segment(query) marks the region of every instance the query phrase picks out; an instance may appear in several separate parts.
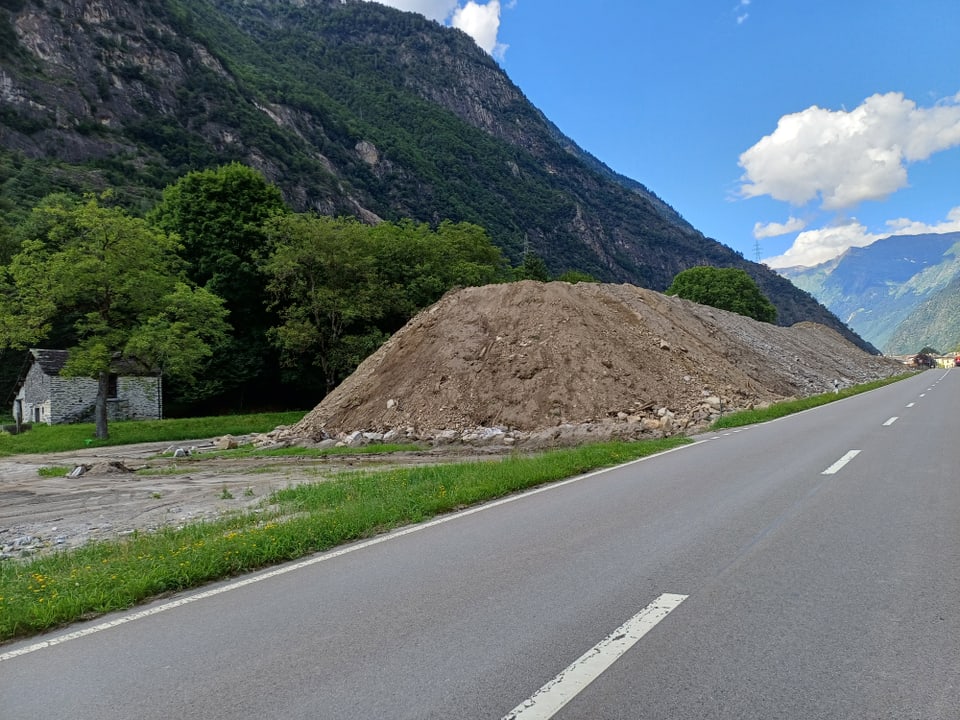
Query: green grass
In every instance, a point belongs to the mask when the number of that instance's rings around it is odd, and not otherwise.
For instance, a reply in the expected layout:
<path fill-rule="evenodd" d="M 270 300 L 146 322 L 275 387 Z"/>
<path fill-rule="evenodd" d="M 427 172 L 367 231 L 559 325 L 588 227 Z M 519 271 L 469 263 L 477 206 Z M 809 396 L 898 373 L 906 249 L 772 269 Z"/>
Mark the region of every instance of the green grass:
<path fill-rule="evenodd" d="M 37 472 L 40 477 L 48 478 L 65 477 L 73 468 L 62 466 L 49 466 L 39 468 Z"/>
<path fill-rule="evenodd" d="M 305 415 L 304 411 L 159 420 L 153 421 L 121 421 L 108 423 L 109 438 L 105 440 L 94 440 L 95 428 L 92 423 L 54 426 L 34 425 L 32 429 L 21 434 L 0 436 L 0 456 L 68 451 L 89 447 L 102 447 L 145 442 L 172 442 L 226 435 L 240 435 L 259 432 L 267 432 L 280 425 L 289 425 L 298 421 Z"/>
<path fill-rule="evenodd" d="M 0 562 L 0 641 L 30 635 L 70 622 L 134 605 L 150 598 L 293 559 L 514 492 L 660 452 L 691 441 L 678 437 L 651 441 L 606 443 L 487 461 L 344 474 L 328 481 L 280 491 L 262 511 L 150 534 L 137 533 L 123 540 L 95 543 L 73 550 L 27 560 Z"/>
<path fill-rule="evenodd" d="M 885 386 L 912 376 L 915 373 L 907 373 L 847 388 L 837 393 L 828 393 L 787 401 L 776 403 L 765 409 L 738 411 L 720 418 L 710 426 L 711 430 L 723 429 L 755 424 L 765 422 L 823 405 Z"/>

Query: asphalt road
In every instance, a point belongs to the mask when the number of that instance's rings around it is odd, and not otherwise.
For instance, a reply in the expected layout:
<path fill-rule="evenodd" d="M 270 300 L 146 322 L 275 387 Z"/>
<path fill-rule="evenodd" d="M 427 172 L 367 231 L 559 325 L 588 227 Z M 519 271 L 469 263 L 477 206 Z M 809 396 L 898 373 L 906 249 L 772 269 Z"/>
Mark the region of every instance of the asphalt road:
<path fill-rule="evenodd" d="M 889 387 L 765 425 L 704 437 L 692 446 L 541 490 L 275 570 L 28 641 L 0 647 L 0 719 L 61 717 L 79 720 L 444 718 L 590 719 L 747 718 L 946 720 L 960 718 L 960 423 L 960 370 L 932 370 Z"/>

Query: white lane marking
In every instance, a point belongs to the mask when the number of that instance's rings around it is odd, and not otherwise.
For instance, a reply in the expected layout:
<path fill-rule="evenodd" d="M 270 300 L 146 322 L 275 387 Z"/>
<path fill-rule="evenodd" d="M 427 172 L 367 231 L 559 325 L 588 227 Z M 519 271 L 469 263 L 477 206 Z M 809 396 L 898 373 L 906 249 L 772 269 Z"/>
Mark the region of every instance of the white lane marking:
<path fill-rule="evenodd" d="M 860 453 L 860 450 L 851 450 L 832 465 L 820 474 L 827 475 L 835 474 Z"/>
<path fill-rule="evenodd" d="M 922 393 L 918 396 L 922 398 L 925 397 L 926 393 Z"/>
<path fill-rule="evenodd" d="M 501 720 L 548 720 L 598 677 L 689 596 L 664 593 L 565 669 L 553 679 L 540 688 L 533 696 L 513 709 Z"/>
<path fill-rule="evenodd" d="M 699 443 L 691 443 L 630 461 L 614 467 L 605 468 L 506 497 L 423 523 L 404 528 L 297 562 L 254 575 L 205 591 L 194 594 L 105 622 L 9 651 L 0 654 L 0 663 L 72 640 L 81 638 L 186 605 L 292 572 L 405 536 L 542 493 L 551 491 L 611 471 L 685 449 L 694 447 Z"/>
<path fill-rule="evenodd" d="M 895 423 L 898 419 L 898 416 L 893 416 L 883 423 L 884 426 L 890 426 Z"/>
<path fill-rule="evenodd" d="M 906 408 L 911 408 L 915 406 L 915 403 L 913 402 L 906 404 Z"/>

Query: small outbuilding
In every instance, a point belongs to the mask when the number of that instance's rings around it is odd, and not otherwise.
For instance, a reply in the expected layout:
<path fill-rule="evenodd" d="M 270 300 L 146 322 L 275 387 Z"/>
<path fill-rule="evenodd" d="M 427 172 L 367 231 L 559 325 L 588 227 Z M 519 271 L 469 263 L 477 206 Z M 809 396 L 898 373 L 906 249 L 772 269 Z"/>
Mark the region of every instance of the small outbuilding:
<path fill-rule="evenodd" d="M 64 424 L 93 421 L 98 385 L 96 380 L 83 377 L 64 377 L 59 374 L 69 358 L 66 350 L 30 349 L 24 369 L 14 389 L 13 416 L 18 425 L 23 423 Z M 137 420 L 158 419 L 162 418 L 161 379 L 158 373 L 138 370 L 133 363 L 117 361 L 110 376 L 107 403 L 108 420 Z"/>

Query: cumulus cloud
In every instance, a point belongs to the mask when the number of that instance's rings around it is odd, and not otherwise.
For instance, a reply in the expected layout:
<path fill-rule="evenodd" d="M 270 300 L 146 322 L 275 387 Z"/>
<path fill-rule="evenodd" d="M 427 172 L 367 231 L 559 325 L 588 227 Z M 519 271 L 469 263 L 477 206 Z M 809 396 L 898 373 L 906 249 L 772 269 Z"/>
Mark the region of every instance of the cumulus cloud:
<path fill-rule="evenodd" d="M 791 216 L 785 223 L 779 223 L 773 222 L 765 224 L 758 222 L 754 225 L 753 235 L 757 239 L 776 237 L 802 230 L 806 227 L 806 222 L 800 219 Z"/>
<path fill-rule="evenodd" d="M 890 234 L 908 234 L 912 235 L 919 234 L 956 232 L 960 230 L 960 205 L 950 210 L 945 221 L 934 225 L 913 221 L 906 218 L 900 218 L 886 222 Z"/>
<path fill-rule="evenodd" d="M 929 158 L 932 154 L 960 145 L 960 95 L 945 100 L 932 107 L 922 108 L 902 93 L 874 94 L 852 111 L 833 111 L 814 106 L 800 112 L 781 117 L 775 131 L 763 138 L 740 156 L 739 163 L 743 170 L 741 192 L 744 197 L 768 196 L 799 206 L 819 198 L 822 208 L 830 210 L 849 208 L 865 200 L 879 200 L 908 185 L 907 167 L 909 163 Z"/>
<path fill-rule="evenodd" d="M 870 244 L 883 236 L 870 233 L 864 225 L 854 219 L 845 223 L 827 227 L 805 231 L 799 234 L 790 248 L 782 255 L 767 259 L 763 262 L 772 268 L 781 268 L 797 266 L 813 266 L 837 257 L 851 247 L 862 247 Z"/>
<path fill-rule="evenodd" d="M 455 9 L 452 18 L 452 26 L 462 30 L 472 37 L 478 45 L 488 53 L 496 57 L 502 57 L 508 47 L 497 42 L 497 38 L 499 30 L 501 9 L 499 0 L 491 0 L 485 5 L 470 0 L 462 7 Z"/>
<path fill-rule="evenodd" d="M 902 235 L 955 232 L 960 231 L 960 206 L 952 208 L 943 222 L 932 224 L 924 223 L 903 218 L 887 221 L 885 230 L 881 232 L 871 232 L 858 221 L 854 219 L 828 227 L 800 232 L 791 247 L 782 255 L 767 259 L 763 262 L 773 268 L 781 268 L 797 266 L 813 266 L 837 257 L 852 247 L 864 247 L 878 240 L 895 234 Z"/>
<path fill-rule="evenodd" d="M 443 24 L 447 21 L 458 6 L 458 0 L 375 0 L 381 4 L 405 11 L 416 12 Z"/>
<path fill-rule="evenodd" d="M 502 58 L 508 46 L 497 41 L 502 10 L 500 0 L 490 0 L 485 3 L 469 0 L 463 4 L 461 0 L 375 0 L 382 4 L 406 11 L 416 12 L 442 24 L 449 24 L 465 32 L 473 38 L 477 45 L 493 56 Z M 510 2 L 507 7 L 512 7 L 514 3 Z"/>

